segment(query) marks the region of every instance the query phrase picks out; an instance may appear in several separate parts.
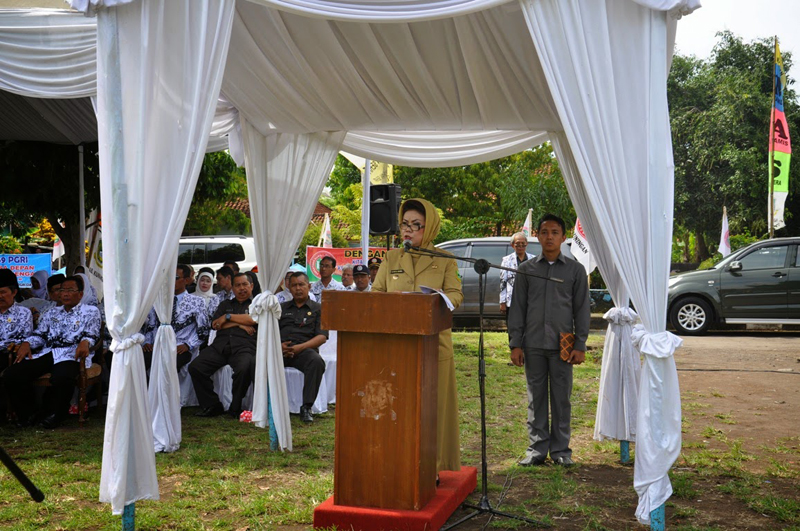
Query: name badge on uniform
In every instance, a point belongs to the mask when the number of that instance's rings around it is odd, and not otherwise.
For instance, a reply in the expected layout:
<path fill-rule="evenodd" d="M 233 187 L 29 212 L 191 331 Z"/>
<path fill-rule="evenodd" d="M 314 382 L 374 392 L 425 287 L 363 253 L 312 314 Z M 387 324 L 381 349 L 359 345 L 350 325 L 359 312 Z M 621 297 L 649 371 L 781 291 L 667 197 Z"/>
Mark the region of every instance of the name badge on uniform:
<path fill-rule="evenodd" d="M 438 266 L 435 264 L 433 264 L 431 268 L 434 269 L 438 269 Z"/>
<path fill-rule="evenodd" d="M 391 274 L 400 274 L 404 273 L 404 269 L 394 269 L 396 270 L 391 270 Z"/>

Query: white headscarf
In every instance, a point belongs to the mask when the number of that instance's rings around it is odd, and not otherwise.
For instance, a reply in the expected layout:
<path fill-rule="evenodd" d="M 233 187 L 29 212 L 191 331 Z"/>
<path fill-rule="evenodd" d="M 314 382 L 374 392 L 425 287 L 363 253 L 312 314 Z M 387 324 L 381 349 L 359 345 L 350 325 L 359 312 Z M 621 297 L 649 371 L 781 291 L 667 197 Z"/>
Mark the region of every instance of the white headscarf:
<path fill-rule="evenodd" d="M 80 303 L 86 305 L 92 305 L 99 308 L 99 300 L 98 300 L 95 288 L 91 284 L 87 275 L 83 273 L 77 273 L 76 276 L 80 276 L 82 278 L 84 287 L 83 288 L 83 296 Z"/>
<path fill-rule="evenodd" d="M 197 278 L 196 288 L 194 294 L 195 295 L 203 298 L 207 307 L 210 300 L 216 296 L 213 292 L 214 275 L 206 271 L 201 273 Z M 212 283 L 208 290 L 204 292 L 200 286 L 200 279 L 205 276 L 208 277 L 212 282 Z"/>
<path fill-rule="evenodd" d="M 47 287 L 47 281 L 49 276 L 47 272 L 43 270 L 39 270 L 34 273 L 32 277 L 37 279 L 40 287 L 38 289 L 34 288 L 30 288 L 34 296 L 35 297 L 40 299 L 49 300 L 49 297 Z"/>

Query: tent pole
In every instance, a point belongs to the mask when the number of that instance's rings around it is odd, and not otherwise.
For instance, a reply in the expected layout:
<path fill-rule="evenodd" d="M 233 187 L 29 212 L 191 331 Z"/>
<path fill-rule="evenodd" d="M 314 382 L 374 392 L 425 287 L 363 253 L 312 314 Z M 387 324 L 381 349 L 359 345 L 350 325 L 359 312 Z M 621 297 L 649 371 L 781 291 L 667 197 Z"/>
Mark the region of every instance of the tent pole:
<path fill-rule="evenodd" d="M 135 531 L 135 503 L 130 504 L 125 506 L 123 511 L 122 518 L 122 531 Z"/>
<path fill-rule="evenodd" d="M 86 263 L 86 250 L 85 252 L 86 239 L 85 224 L 86 226 L 85 205 L 84 176 L 84 147 L 81 143 L 78 147 L 79 173 L 78 172 L 79 182 L 79 239 L 81 247 L 80 258 L 80 265 L 85 267 Z"/>
<path fill-rule="evenodd" d="M 362 226 L 361 230 L 362 246 L 362 264 L 367 265 L 369 258 L 368 254 L 369 250 L 370 220 L 370 170 L 371 160 L 366 158 L 364 172 L 362 182 L 363 193 L 362 194 Z"/>
<path fill-rule="evenodd" d="M 629 441 L 623 440 L 620 443 L 620 462 L 623 464 L 628 464 L 630 461 L 630 448 Z"/>

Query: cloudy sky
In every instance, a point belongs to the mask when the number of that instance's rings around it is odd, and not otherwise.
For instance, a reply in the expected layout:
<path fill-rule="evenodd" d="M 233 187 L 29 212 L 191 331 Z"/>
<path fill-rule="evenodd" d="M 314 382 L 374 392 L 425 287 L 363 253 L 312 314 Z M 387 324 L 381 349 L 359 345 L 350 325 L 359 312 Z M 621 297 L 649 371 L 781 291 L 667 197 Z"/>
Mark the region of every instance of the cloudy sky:
<path fill-rule="evenodd" d="M 707 58 L 716 42 L 715 33 L 727 29 L 742 37 L 746 42 L 763 37 L 778 36 L 781 50 L 792 51 L 795 56 L 794 64 L 800 64 L 800 0 L 705 0 L 701 0 L 702 7 L 690 15 L 683 18 L 678 22 L 676 43 L 677 51 L 685 55 L 693 54 L 701 58 Z"/>

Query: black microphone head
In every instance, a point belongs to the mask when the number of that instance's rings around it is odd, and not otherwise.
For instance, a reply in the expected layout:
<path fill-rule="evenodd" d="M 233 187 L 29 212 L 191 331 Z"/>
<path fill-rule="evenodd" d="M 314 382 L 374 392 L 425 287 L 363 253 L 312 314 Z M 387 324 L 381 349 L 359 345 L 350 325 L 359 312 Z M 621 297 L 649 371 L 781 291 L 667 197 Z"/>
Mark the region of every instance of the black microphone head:
<path fill-rule="evenodd" d="M 411 250 L 412 246 L 412 244 L 410 240 L 404 240 L 403 243 L 403 247 L 405 251 L 407 251 Z"/>

